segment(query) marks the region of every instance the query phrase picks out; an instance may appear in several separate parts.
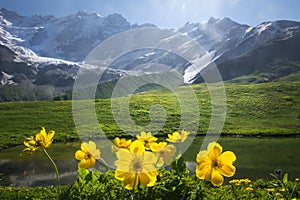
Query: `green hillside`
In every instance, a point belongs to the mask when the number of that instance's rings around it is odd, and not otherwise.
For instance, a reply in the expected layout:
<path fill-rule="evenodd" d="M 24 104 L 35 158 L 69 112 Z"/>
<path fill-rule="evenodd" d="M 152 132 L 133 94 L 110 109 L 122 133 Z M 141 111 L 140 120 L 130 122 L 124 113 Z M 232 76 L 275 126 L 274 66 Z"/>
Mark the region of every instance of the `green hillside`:
<path fill-rule="evenodd" d="M 275 82 L 256 84 L 237 84 L 229 83 L 225 84 L 227 103 L 227 112 L 225 124 L 223 131 L 223 135 L 254 135 L 271 136 L 279 135 L 284 136 L 299 135 L 300 131 L 300 89 L 299 73 L 296 73 Z M 21 144 L 24 138 L 36 133 L 43 126 L 48 130 L 52 129 L 56 131 L 55 142 L 79 140 L 74 124 L 72 113 L 72 103 L 69 99 L 65 101 L 46 101 L 24 102 L 10 102 L 0 103 L 0 130 L 1 134 L 0 149 L 6 148 L 14 145 Z M 167 115 L 167 119 L 164 128 L 158 133 L 164 135 L 178 129 L 180 122 L 181 114 L 180 106 L 175 95 L 167 89 L 137 94 L 131 96 L 129 108 L 131 117 L 138 125 L 144 126 L 150 123 L 149 110 L 153 104 L 158 104 L 164 107 Z M 95 101 L 97 116 L 99 121 L 100 127 L 104 130 L 105 134 L 111 136 L 122 135 L 123 131 L 118 127 L 113 117 L 111 109 L 111 99 L 98 99 Z M 200 118 L 198 131 L 193 134 L 205 135 L 209 125 L 211 109 L 209 94 L 205 84 L 198 84 L 192 86 L 199 102 Z M 185 95 L 188 91 L 186 86 L 176 88 L 178 93 Z M 194 112 L 195 108 L 191 107 L 186 112 Z M 95 127 L 89 127 L 92 134 Z M 112 101 L 122 100 L 122 98 L 117 98 Z M 121 106 L 120 111 L 125 108 Z M 154 130 L 144 130 L 147 131 L 156 131 Z M 91 134 L 90 136 L 99 136 Z M 196 122 L 190 121 L 191 124 Z M 134 132 L 139 130 L 131 130 Z"/>

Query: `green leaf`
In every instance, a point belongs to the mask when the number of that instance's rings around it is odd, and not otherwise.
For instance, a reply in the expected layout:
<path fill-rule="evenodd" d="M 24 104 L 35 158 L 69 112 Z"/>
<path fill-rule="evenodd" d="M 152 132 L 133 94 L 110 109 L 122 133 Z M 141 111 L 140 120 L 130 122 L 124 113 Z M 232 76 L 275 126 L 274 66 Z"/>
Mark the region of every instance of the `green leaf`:
<path fill-rule="evenodd" d="M 282 181 L 283 181 L 283 182 L 285 185 L 288 181 L 288 173 L 285 173 Z"/>
<path fill-rule="evenodd" d="M 88 173 L 89 175 L 89 170 L 88 170 L 84 168 L 79 168 L 78 170 L 78 174 L 84 179 L 85 178 Z"/>

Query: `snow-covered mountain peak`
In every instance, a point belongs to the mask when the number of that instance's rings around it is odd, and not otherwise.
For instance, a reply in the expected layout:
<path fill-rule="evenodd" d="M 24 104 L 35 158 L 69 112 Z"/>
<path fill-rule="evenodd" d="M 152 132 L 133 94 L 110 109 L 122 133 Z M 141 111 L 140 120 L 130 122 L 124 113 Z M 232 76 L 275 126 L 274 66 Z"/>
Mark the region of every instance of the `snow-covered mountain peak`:
<path fill-rule="evenodd" d="M 74 61 L 83 61 L 87 55 L 98 43 L 115 34 L 138 26 L 136 25 L 131 25 L 121 14 L 112 14 L 104 17 L 96 13 L 91 14 L 85 11 L 79 11 L 75 14 L 70 15 L 63 17 L 56 17 L 51 15 L 45 16 L 36 15 L 28 17 L 19 15 L 16 13 L 5 9 L 1 9 L 0 18 L 1 27 L 15 37 L 21 39 L 16 43 L 19 45 L 24 46 L 32 50 L 41 56 L 51 57 Z"/>
<path fill-rule="evenodd" d="M 295 34 L 299 31 L 300 23 L 298 22 L 289 21 L 285 20 L 280 20 L 276 21 L 272 21 L 264 22 L 260 24 L 255 27 L 249 27 L 245 32 L 243 38 L 245 39 L 253 37 L 256 38 L 254 43 L 253 44 L 253 45 L 257 44 L 261 44 L 272 40 L 278 38 L 284 38 L 289 37 Z"/>

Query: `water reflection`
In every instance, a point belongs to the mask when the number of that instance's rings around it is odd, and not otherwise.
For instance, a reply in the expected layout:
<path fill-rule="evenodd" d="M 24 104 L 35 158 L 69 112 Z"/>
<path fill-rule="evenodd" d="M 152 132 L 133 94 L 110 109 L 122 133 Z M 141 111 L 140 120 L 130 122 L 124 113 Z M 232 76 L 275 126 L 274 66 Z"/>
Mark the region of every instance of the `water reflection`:
<path fill-rule="evenodd" d="M 289 172 L 289 177 L 291 180 L 296 177 L 300 177 L 299 161 L 300 153 L 299 149 L 300 145 L 300 138 L 270 139 L 253 139 L 221 138 L 219 141 L 226 150 L 231 150 L 235 152 L 237 156 L 237 160 L 235 164 L 237 171 L 233 178 L 243 178 L 247 177 L 251 179 L 264 178 L 270 178 L 269 173 L 273 173 L 274 169 L 280 168 L 285 172 Z M 34 155 L 20 157 L 19 154 L 25 146 L 18 146 L 0 152 L 0 185 L 13 186 L 33 186 L 56 185 L 56 180 L 55 173 L 50 162 L 41 151 L 33 154 Z M 78 161 L 74 159 L 74 154 L 80 147 L 80 143 L 69 143 L 65 144 L 53 144 L 48 151 L 57 164 L 60 174 L 61 184 L 67 184 L 72 185 L 76 179 L 77 175 L 77 167 Z M 195 170 L 195 158 L 202 143 L 201 138 L 196 138 L 191 146 L 184 155 L 187 162 L 187 166 L 193 174 Z M 101 156 L 112 168 L 116 159 L 115 155 L 111 151 L 111 143 L 104 142 L 96 146 L 101 148 Z M 94 169 L 105 171 L 105 169 L 98 161 Z"/>
<path fill-rule="evenodd" d="M 56 185 L 56 178 L 55 173 L 51 164 L 47 159 L 42 152 L 36 152 L 31 155 L 19 156 L 19 154 L 25 146 L 19 146 L 13 148 L 2 151 L 0 156 L 1 182 L 0 180 L 1 185 L 18 186 L 29 186 L 52 185 Z M 59 170 L 62 184 L 69 184 L 73 183 L 76 179 L 77 171 L 77 161 L 72 158 L 72 154 L 77 147 L 75 144 L 71 145 L 67 145 L 63 144 L 67 151 L 63 151 L 59 154 L 58 151 L 49 150 L 51 155 L 55 161 Z"/>
<path fill-rule="evenodd" d="M 34 186 L 57 185 L 55 172 L 51 163 L 45 156 L 42 152 L 36 152 L 30 155 L 19 156 L 20 152 L 24 149 L 24 146 L 18 146 L 0 152 L 0 185 L 11 186 Z M 76 150 L 80 149 L 80 143 L 69 143 L 65 144 L 52 144 L 51 148 L 47 150 L 50 155 L 54 160 L 57 166 L 59 171 L 61 184 L 64 185 L 68 184 L 69 185 L 73 184 L 76 179 L 77 175 L 77 169 L 78 161 L 74 158 L 74 154 Z M 110 148 L 101 148 L 101 153 L 110 166 L 114 161 L 114 155 L 110 152 Z M 104 166 L 97 163 L 94 168 L 101 171 L 105 171 Z M 101 147 L 107 147 L 112 144 L 101 144 Z"/>
<path fill-rule="evenodd" d="M 3 174 L 2 175 L 1 185 L 20 186 L 31 186 L 52 185 L 56 185 L 56 180 L 55 173 L 50 162 L 47 160 L 16 160 L 2 159 L 0 162 L 0 167 Z M 76 179 L 77 171 L 77 165 L 75 160 L 64 161 L 61 160 L 56 162 L 60 172 L 61 184 L 69 184 L 73 183 Z"/>

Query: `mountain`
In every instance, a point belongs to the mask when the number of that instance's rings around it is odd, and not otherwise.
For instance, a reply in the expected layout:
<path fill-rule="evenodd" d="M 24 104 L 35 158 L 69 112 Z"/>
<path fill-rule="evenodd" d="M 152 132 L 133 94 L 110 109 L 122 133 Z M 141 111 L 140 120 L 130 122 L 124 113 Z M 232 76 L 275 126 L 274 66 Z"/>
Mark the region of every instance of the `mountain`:
<path fill-rule="evenodd" d="M 262 82 L 270 81 L 300 70 L 300 55 L 296 52 L 300 47 L 300 23 L 292 21 L 282 20 L 271 22 L 265 22 L 255 27 L 251 27 L 246 25 L 241 25 L 227 18 L 221 19 L 217 19 L 211 18 L 206 24 L 193 23 L 187 23 L 178 30 L 197 40 L 208 52 L 213 52 L 212 60 L 218 68 L 222 76 L 223 80 L 230 80 L 241 76 L 253 74 L 257 75 L 255 79 L 251 78 L 253 82 L 257 81 Z M 195 83 L 204 81 L 200 74 L 210 70 L 208 67 L 191 77 L 187 82 Z"/>
<path fill-rule="evenodd" d="M 9 11 L 2 8 L 0 11 L 0 15 L 2 19 L 1 27 L 7 31 L 21 39 L 16 43 L 30 49 L 39 55 L 42 56 L 57 58 L 73 61 L 83 61 L 87 55 L 98 43 L 115 34 L 132 28 L 139 27 L 138 25 L 132 25 L 124 18 L 119 14 L 114 14 L 104 17 L 96 13 L 90 14 L 84 11 L 80 11 L 73 15 L 63 17 L 47 16 L 41 16 L 37 15 L 29 17 L 21 16 L 15 12 Z M 147 26 L 153 26 L 155 25 L 147 24 Z"/>
<path fill-rule="evenodd" d="M 64 17 L 46 16 L 39 16 L 37 15 L 29 17 L 19 15 L 15 12 L 2 8 L 0 11 L 0 101 L 38 100 L 51 99 L 63 95 L 72 89 L 76 75 L 79 69 L 85 67 L 82 62 L 90 51 L 100 42 L 112 35 L 128 29 L 139 27 L 152 27 L 155 25 L 150 24 L 136 25 L 138 24 L 130 25 L 125 18 L 118 14 L 113 14 L 106 17 L 103 17 L 98 14 L 89 14 L 83 11 L 78 12 L 77 14 Z M 101 82 L 109 81 L 117 79 L 130 73 L 120 69 L 107 69 L 102 77 Z"/>
<path fill-rule="evenodd" d="M 199 52 L 187 60 L 169 50 L 145 48 L 126 53 L 112 62 L 109 69 L 105 70 L 100 82 L 107 82 L 104 87 L 111 91 L 119 78 L 129 76 L 138 76 L 159 73 L 175 69 L 182 75 L 183 83 L 199 83 L 204 81 L 202 76 L 211 69 L 212 63 L 216 64 L 224 80 L 235 82 L 255 83 L 272 81 L 300 70 L 300 55 L 297 51 L 300 47 L 300 22 L 281 20 L 262 23 L 254 27 L 238 23 L 226 17 L 222 19 L 211 18 L 205 23 L 192 23 L 188 22 L 177 30 L 171 30 L 161 29 L 160 41 L 156 41 L 161 47 L 165 46 L 176 52 L 188 52 L 195 47 L 185 43 L 184 38 L 178 37 L 178 33 L 200 45 L 206 52 Z M 109 15 L 105 17 L 95 13 L 91 14 L 81 10 L 75 14 L 63 17 L 51 16 L 23 16 L 3 8 L 0 11 L 0 101 L 37 100 L 51 99 L 63 96 L 71 92 L 78 70 L 87 68 L 83 62 L 89 53 L 101 42 L 119 33 L 142 27 L 156 27 L 152 24 L 130 24 L 125 18 L 118 14 Z M 92 73 L 99 73 L 103 68 L 94 66 Z M 131 37 L 130 41 L 139 42 L 138 38 Z M 152 37 L 151 32 L 145 34 L 145 38 Z M 110 93 L 104 92 L 107 98 Z M 191 65 L 197 62 L 197 67 Z"/>

